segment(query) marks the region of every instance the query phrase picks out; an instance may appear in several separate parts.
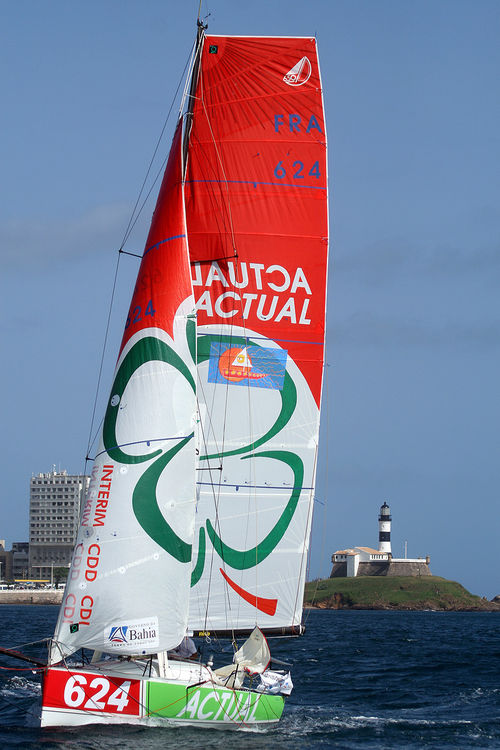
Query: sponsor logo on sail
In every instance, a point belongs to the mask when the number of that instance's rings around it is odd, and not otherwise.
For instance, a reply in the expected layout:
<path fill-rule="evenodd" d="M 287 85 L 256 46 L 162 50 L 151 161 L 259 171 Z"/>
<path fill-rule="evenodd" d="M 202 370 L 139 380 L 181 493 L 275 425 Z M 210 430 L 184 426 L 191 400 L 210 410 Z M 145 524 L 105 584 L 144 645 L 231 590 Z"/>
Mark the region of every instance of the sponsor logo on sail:
<path fill-rule="evenodd" d="M 126 634 L 127 634 L 128 626 L 115 626 L 111 628 L 108 640 L 115 643 L 127 643 L 127 639 Z"/>
<path fill-rule="evenodd" d="M 306 83 L 311 76 L 312 68 L 311 64 L 308 58 L 304 56 L 287 72 L 283 78 L 283 81 L 290 86 L 300 86 Z"/>
<path fill-rule="evenodd" d="M 252 345 L 234 347 L 228 344 L 211 343 L 208 381 L 214 383 L 221 383 L 282 390 L 286 369 L 287 351 Z"/>
<path fill-rule="evenodd" d="M 311 320 L 308 316 L 308 309 L 312 294 L 312 290 L 302 267 L 290 268 L 276 264 L 250 263 L 242 262 L 238 264 L 239 278 L 235 264 L 228 260 L 227 269 L 223 269 L 216 261 L 212 261 L 208 269 L 202 268 L 200 263 L 194 263 L 193 287 L 205 286 L 205 290 L 199 296 L 196 305 L 197 312 L 208 318 L 229 319 L 240 315 L 244 320 L 279 323 L 286 325 L 311 325 Z M 299 115 L 290 115 L 295 118 L 290 127 L 295 129 L 301 121 Z M 312 114 L 306 133 L 311 126 L 320 128 Z M 276 127 L 279 128 L 283 116 L 277 115 Z M 220 283 L 225 289 L 221 294 Z"/>
<path fill-rule="evenodd" d="M 104 631 L 105 648 L 109 649 L 115 649 L 134 651 L 148 649 L 159 645 L 159 634 L 158 617 L 152 618 L 130 621 L 125 624 L 121 623 L 108 626 Z"/>
<path fill-rule="evenodd" d="M 267 376 L 267 372 L 256 372 L 253 368 L 252 360 L 249 355 L 247 347 L 242 348 L 231 348 L 225 351 L 219 358 L 219 372 L 228 380 L 235 382 L 239 382 L 245 378 L 252 380 L 259 379 Z"/>

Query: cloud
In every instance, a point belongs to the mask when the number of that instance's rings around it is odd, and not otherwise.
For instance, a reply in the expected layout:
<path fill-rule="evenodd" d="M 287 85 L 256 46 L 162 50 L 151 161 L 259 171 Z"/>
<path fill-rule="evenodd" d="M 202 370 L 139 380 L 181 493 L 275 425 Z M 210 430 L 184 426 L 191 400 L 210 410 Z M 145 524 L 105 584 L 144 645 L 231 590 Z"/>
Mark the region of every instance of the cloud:
<path fill-rule="evenodd" d="M 413 242 L 407 239 L 391 237 L 387 239 L 361 245 L 343 243 L 336 248 L 335 241 L 332 248 L 333 262 L 333 273 L 356 275 L 360 281 L 367 282 L 390 280 L 395 276 L 405 274 L 430 276 L 435 278 L 457 276 L 465 274 L 477 276 L 484 273 L 498 277 L 500 273 L 500 243 L 496 240 L 460 245 L 451 243 L 427 241 Z"/>
<path fill-rule="evenodd" d="M 434 348 L 477 348 L 498 349 L 500 344 L 500 320 L 452 321 L 438 322 L 434 320 L 399 320 L 388 316 L 359 312 L 347 318 L 331 320 L 328 336 L 329 350 L 333 352 L 340 346 L 362 347 L 371 346 L 381 347 L 388 346 L 404 351 L 411 347 Z"/>
<path fill-rule="evenodd" d="M 78 217 L 66 219 L 33 219 L 4 221 L 0 226 L 0 244 L 3 268 L 16 270 L 34 266 L 47 265 L 48 261 L 81 258 L 93 253 L 118 249 L 130 216 L 130 204 L 109 204 L 97 207 Z"/>

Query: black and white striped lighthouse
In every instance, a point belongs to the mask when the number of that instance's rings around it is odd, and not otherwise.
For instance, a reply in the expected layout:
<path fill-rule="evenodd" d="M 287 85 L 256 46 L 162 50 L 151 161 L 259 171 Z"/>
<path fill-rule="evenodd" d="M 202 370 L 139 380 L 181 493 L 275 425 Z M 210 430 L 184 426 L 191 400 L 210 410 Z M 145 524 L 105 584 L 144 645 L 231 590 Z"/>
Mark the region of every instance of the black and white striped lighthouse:
<path fill-rule="evenodd" d="M 378 548 L 379 552 L 391 553 L 391 543 L 390 539 L 391 535 L 391 521 L 390 508 L 386 501 L 380 508 L 379 521 L 379 546 Z"/>

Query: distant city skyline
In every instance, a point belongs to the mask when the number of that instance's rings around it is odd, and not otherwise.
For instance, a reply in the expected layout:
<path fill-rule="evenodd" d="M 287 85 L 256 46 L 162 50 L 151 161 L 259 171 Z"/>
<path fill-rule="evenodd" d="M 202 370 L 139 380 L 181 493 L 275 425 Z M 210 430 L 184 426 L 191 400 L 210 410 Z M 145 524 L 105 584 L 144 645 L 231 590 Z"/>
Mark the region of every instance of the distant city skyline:
<path fill-rule="evenodd" d="M 89 485 L 89 475 L 71 475 L 64 469 L 59 471 L 41 472 L 31 477 L 30 485 L 29 560 L 30 574 L 36 577 L 46 578 L 54 565 L 65 566 L 70 564 L 77 536 L 82 505 Z"/>

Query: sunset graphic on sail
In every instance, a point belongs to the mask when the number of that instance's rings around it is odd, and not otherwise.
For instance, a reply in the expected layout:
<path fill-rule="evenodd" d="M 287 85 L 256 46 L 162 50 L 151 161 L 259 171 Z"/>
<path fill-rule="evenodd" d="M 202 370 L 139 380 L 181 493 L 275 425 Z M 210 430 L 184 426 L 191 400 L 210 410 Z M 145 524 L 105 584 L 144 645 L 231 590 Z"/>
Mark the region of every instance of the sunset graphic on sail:
<path fill-rule="evenodd" d="M 242 339 L 238 346 L 231 346 L 225 343 L 213 342 L 210 347 L 208 382 L 236 386 L 264 388 L 282 390 L 286 371 L 287 351 L 254 345 Z"/>
<path fill-rule="evenodd" d="M 242 380 L 246 378 L 251 380 L 263 378 L 267 376 L 267 372 L 252 372 L 253 364 L 246 347 L 242 349 L 236 348 L 230 348 L 223 353 L 219 360 L 219 371 L 226 379 L 233 382 Z"/>

